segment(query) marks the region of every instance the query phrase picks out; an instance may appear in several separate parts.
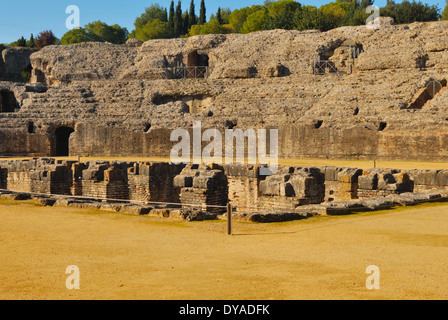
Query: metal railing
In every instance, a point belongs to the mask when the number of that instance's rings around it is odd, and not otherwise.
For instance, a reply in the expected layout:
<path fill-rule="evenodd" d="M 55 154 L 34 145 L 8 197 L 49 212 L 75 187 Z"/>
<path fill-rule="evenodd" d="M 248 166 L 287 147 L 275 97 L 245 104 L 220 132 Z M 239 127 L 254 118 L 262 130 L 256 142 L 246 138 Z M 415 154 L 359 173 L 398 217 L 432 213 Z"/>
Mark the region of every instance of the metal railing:
<path fill-rule="evenodd" d="M 186 79 L 190 78 L 197 79 L 202 78 L 206 79 L 210 76 L 210 71 L 209 67 L 205 66 L 194 66 L 192 67 L 174 67 L 173 70 L 173 74 L 174 78 L 179 79 Z"/>
<path fill-rule="evenodd" d="M 179 66 L 175 67 L 162 67 L 159 69 L 163 69 L 162 77 L 165 79 L 206 79 L 210 76 L 211 72 L 211 68 L 207 66 L 195 66 L 191 67 L 183 66 Z"/>

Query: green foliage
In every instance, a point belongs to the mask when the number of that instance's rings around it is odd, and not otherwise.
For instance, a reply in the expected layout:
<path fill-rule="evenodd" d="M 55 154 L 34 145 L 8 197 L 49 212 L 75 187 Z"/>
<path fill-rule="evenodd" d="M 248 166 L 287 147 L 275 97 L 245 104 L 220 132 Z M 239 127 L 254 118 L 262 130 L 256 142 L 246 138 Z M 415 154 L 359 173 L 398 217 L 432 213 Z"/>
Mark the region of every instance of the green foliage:
<path fill-rule="evenodd" d="M 319 8 L 319 9 L 314 6 L 303 6 L 297 16 L 295 21 L 296 25 L 296 29 L 301 31 L 313 29 L 317 29 L 321 31 L 327 31 L 336 27 L 335 21 L 331 15 L 325 14 L 323 8 Z"/>
<path fill-rule="evenodd" d="M 17 40 L 16 45 L 16 46 L 21 47 L 26 47 L 26 41 L 24 37 L 22 36 L 21 38 Z"/>
<path fill-rule="evenodd" d="M 243 26 L 249 15 L 263 8 L 264 7 L 259 5 L 255 5 L 251 7 L 246 7 L 232 11 L 229 17 L 229 23 L 233 28 L 235 32 L 240 32 Z"/>
<path fill-rule="evenodd" d="M 261 9 L 249 15 L 244 23 L 242 28 L 240 29 L 241 33 L 247 33 L 256 31 L 265 30 L 269 18 L 267 9 Z"/>
<path fill-rule="evenodd" d="M 201 0 L 200 10 L 199 23 L 201 25 L 205 24 L 206 22 L 206 12 L 205 1 L 203 0 Z"/>
<path fill-rule="evenodd" d="M 169 27 L 172 29 L 170 30 L 174 30 L 174 22 L 175 16 L 174 1 L 172 0 L 170 6 L 169 13 L 169 17 L 168 21 L 169 23 Z"/>
<path fill-rule="evenodd" d="M 191 0 L 189 12 L 189 18 L 188 16 L 189 22 L 189 26 L 192 26 L 197 24 L 197 17 L 195 13 L 195 9 L 194 0 Z M 187 31 L 189 29 L 188 27 Z"/>
<path fill-rule="evenodd" d="M 99 21 L 95 21 L 86 25 L 85 26 L 85 30 L 94 41 L 107 42 L 117 44 L 121 44 L 125 43 L 128 37 L 128 32 L 126 28 L 122 28 L 117 24 L 110 26 L 103 22 Z"/>
<path fill-rule="evenodd" d="M 187 9 L 182 15 L 182 21 L 183 25 L 181 33 L 181 35 L 183 35 L 187 34 L 189 29 L 190 29 L 189 17 L 189 13 Z"/>
<path fill-rule="evenodd" d="M 191 36 L 199 35 L 214 34 L 225 34 L 230 33 L 230 26 L 226 25 L 222 25 L 215 19 L 214 19 L 202 25 L 195 25 L 191 27 L 188 35 Z"/>
<path fill-rule="evenodd" d="M 31 74 L 27 72 L 23 71 L 22 71 L 20 75 L 21 81 L 24 83 L 29 83 L 31 78 Z"/>
<path fill-rule="evenodd" d="M 150 21 L 157 20 L 157 19 L 163 22 L 168 21 L 167 12 L 167 11 L 158 4 L 153 4 L 148 8 L 146 8 L 144 13 L 139 17 L 137 17 L 134 23 L 134 25 L 136 29 L 145 25 Z"/>
<path fill-rule="evenodd" d="M 34 48 L 36 43 L 35 44 L 35 40 L 33 34 L 31 34 L 30 39 L 26 42 L 26 46 L 29 48 Z"/>
<path fill-rule="evenodd" d="M 129 36 L 129 34 L 126 28 L 122 28 L 117 24 L 110 26 L 103 22 L 99 21 L 95 21 L 88 24 L 83 28 L 79 28 L 73 29 L 64 34 L 60 42 L 62 45 L 66 45 L 84 42 L 108 42 L 116 44 L 121 44 L 125 43 Z"/>
<path fill-rule="evenodd" d="M 392 0 L 388 0 L 386 6 L 381 9 L 381 15 L 391 17 L 395 20 L 396 23 L 401 24 L 411 23 L 417 21 L 421 22 L 434 21 L 439 19 L 440 15 L 440 10 L 437 6 L 425 4 L 421 2 L 412 1 L 412 2 L 405 0 L 401 3 L 397 4 Z"/>
<path fill-rule="evenodd" d="M 61 39 L 61 45 L 67 45 L 79 43 L 84 42 L 88 42 L 95 41 L 84 28 L 75 28 L 65 33 Z"/>
<path fill-rule="evenodd" d="M 176 6 L 174 22 L 174 36 L 179 37 L 183 32 L 184 27 L 182 14 L 181 1 L 179 0 L 177 6 Z"/>
<path fill-rule="evenodd" d="M 221 12 L 221 8 L 219 7 L 217 12 L 216 17 L 217 22 L 221 25 L 224 23 L 222 17 Z"/>
<path fill-rule="evenodd" d="M 271 2 L 266 6 L 269 13 L 267 17 L 265 28 L 268 29 L 294 29 L 295 27 L 294 21 L 301 8 L 301 4 L 293 0 L 279 0 L 281 1 Z"/>
<path fill-rule="evenodd" d="M 443 20 L 448 20 L 448 0 L 446 0 L 446 5 L 442 13 L 441 18 Z"/>
<path fill-rule="evenodd" d="M 147 24 L 135 30 L 135 37 L 142 41 L 147 41 L 151 39 L 156 39 L 169 38 L 173 37 L 172 30 L 170 27 L 168 22 L 165 22 L 158 19 L 146 22 Z"/>

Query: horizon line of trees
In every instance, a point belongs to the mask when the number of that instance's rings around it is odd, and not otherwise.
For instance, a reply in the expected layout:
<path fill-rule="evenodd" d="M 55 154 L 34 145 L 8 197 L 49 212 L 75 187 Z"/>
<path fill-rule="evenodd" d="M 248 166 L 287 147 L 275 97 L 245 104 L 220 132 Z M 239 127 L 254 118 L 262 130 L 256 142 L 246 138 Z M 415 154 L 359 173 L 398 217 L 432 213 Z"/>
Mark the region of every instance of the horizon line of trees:
<path fill-rule="evenodd" d="M 165 39 L 210 34 L 247 33 L 264 30 L 280 29 L 295 30 L 302 30 L 317 29 L 321 31 L 326 31 L 343 26 L 353 26 L 365 24 L 366 20 L 371 13 L 366 13 L 366 8 L 374 4 L 374 0 L 336 0 L 318 7 L 310 5 L 305 6 L 294 0 L 265 0 L 264 4 L 232 10 L 219 7 L 217 12 L 212 14 L 207 22 L 205 1 L 201 0 L 199 11 L 199 17 L 196 13 L 195 2 L 191 0 L 189 9 L 184 11 L 180 0 L 176 4 L 172 0 L 169 8 L 165 8 L 156 3 L 145 9 L 145 12 L 135 19 L 134 25 L 135 29 L 130 32 L 117 24 L 109 25 L 99 20 L 90 23 L 81 28 L 77 28 L 66 32 L 60 40 L 56 38 L 51 30 L 42 31 L 35 39 L 32 33 L 29 41 L 22 37 L 9 45 L 14 46 L 34 48 L 38 49 L 51 44 L 60 44 L 65 45 L 83 42 L 108 42 L 116 44 L 123 44 L 130 38 L 136 38 L 144 42 L 153 39 Z M 407 0 L 397 3 L 393 0 L 387 0 L 387 4 L 380 9 L 380 16 L 393 18 L 396 23 L 401 24 L 442 20 L 448 20 L 448 0 L 443 11 L 437 6 L 425 4 L 420 1 L 412 0 Z"/>

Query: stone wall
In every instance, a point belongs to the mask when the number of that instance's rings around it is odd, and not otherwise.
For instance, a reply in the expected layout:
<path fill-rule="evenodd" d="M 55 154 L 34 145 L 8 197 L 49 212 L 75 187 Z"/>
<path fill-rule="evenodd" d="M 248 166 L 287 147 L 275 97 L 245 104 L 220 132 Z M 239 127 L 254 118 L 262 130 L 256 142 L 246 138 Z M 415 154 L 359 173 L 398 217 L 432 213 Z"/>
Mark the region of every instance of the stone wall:
<path fill-rule="evenodd" d="M 55 163 L 55 159 L 33 159 L 35 160 L 14 161 L 4 164 L 5 174 L 7 171 L 6 187 L 11 190 L 40 193 L 71 195 L 72 177 L 71 164 L 66 162 L 62 163 Z"/>
<path fill-rule="evenodd" d="M 388 21 L 378 30 L 370 30 L 363 26 L 338 28 L 327 32 L 286 30 L 273 30 L 244 34 L 194 36 L 187 39 L 164 39 L 148 41 L 141 45 L 114 45 L 106 43 L 85 43 L 66 46 L 48 46 L 30 56 L 34 78 L 39 84 L 0 82 L 0 89 L 14 91 L 18 106 L 14 111 L 0 112 L 0 142 L 0 156 L 55 156 L 56 130 L 62 126 L 75 129 L 69 140 L 71 155 L 94 156 L 127 156 L 168 157 L 173 144 L 170 140 L 170 133 L 177 128 L 189 129 L 195 120 L 202 121 L 204 128 L 216 128 L 223 134 L 226 128 L 253 129 L 273 128 L 279 130 L 279 157 L 284 158 L 309 158 L 448 161 L 448 122 L 445 115 L 448 111 L 448 90 L 443 90 L 421 108 L 411 109 L 413 98 L 434 80 L 444 83 L 448 63 L 447 22 L 415 23 L 407 25 L 393 25 Z M 315 75 L 310 71 L 315 55 L 339 57 L 345 42 L 364 48 L 356 59 L 354 73 Z M 212 75 L 207 79 L 166 79 L 166 69 L 181 64 L 188 65 L 188 57 L 194 52 L 208 56 Z M 6 69 L 23 70 L 23 63 L 17 57 L 19 50 L 0 48 L 11 63 L 0 60 L 0 78 Z"/>
<path fill-rule="evenodd" d="M 374 170 L 363 171 L 362 175 L 359 178 L 359 186 L 357 194 L 359 198 L 369 198 L 381 196 L 387 196 L 391 194 L 399 194 L 407 192 L 414 192 L 414 182 L 416 181 L 411 180 L 408 173 L 404 171 L 389 169 L 372 169 Z"/>
<path fill-rule="evenodd" d="M 215 214 L 226 213 L 226 205 L 230 202 L 237 212 L 294 212 L 299 208 L 322 203 L 342 203 L 356 199 L 360 200 L 402 195 L 429 190 L 448 190 L 448 170 L 406 170 L 377 168 L 366 170 L 354 168 L 325 166 L 321 167 L 280 166 L 275 174 L 270 176 L 261 176 L 259 166 L 237 164 L 231 165 L 219 165 L 177 164 L 158 162 L 120 162 L 94 161 L 82 163 L 44 158 L 35 158 L 30 160 L 0 161 L 0 189 L 7 189 L 20 192 L 69 195 L 103 199 L 130 200 L 138 202 L 149 202 L 156 206 L 179 204 L 183 208 L 201 210 Z"/>
<path fill-rule="evenodd" d="M 228 181 L 221 166 L 213 165 L 209 166 L 205 165 L 189 164 L 182 171 L 179 175 L 174 178 L 174 186 L 180 188 L 181 188 L 180 197 L 180 201 L 184 207 L 203 210 L 203 211 L 221 214 L 226 212 L 226 206 L 228 202 Z"/>
<path fill-rule="evenodd" d="M 180 188 L 174 185 L 174 180 L 175 176 L 179 175 L 182 170 L 185 166 L 184 164 L 179 164 L 142 162 L 144 163 L 134 163 L 134 165 L 128 168 L 128 181 L 130 197 L 131 200 L 162 202 L 179 203 Z"/>
<path fill-rule="evenodd" d="M 228 182 L 228 190 L 229 200 L 237 210 L 243 210 L 247 212 L 258 210 L 258 202 L 260 191 L 260 182 L 264 180 L 266 176 L 259 176 L 259 167 L 251 165 L 223 165 L 225 175 L 227 176 Z"/>

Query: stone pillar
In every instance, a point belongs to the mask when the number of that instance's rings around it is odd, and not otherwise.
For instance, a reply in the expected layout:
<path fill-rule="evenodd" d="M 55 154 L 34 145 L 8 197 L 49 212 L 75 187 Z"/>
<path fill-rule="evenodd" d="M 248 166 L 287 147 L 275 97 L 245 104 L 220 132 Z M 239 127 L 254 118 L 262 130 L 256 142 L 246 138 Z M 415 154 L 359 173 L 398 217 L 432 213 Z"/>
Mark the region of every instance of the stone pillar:
<path fill-rule="evenodd" d="M 174 186 L 181 188 L 180 196 L 180 200 L 184 208 L 195 209 L 217 214 L 222 214 L 226 212 L 226 206 L 228 202 L 228 185 L 227 178 L 224 173 L 222 167 L 215 165 L 208 166 L 206 165 L 196 165 L 188 164 L 174 180 Z M 213 206 L 221 206 L 218 208 Z"/>

